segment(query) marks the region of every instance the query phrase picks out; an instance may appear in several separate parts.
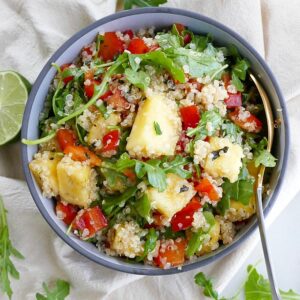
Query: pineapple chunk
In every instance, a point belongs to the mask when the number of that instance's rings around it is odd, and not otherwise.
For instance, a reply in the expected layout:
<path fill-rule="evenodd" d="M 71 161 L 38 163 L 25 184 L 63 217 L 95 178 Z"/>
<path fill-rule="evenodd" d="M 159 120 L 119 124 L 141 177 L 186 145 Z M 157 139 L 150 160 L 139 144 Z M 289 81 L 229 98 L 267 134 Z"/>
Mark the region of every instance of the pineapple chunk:
<path fill-rule="evenodd" d="M 91 202 L 97 199 L 97 188 L 96 171 L 89 166 L 83 163 L 77 161 L 73 161 L 70 157 L 66 156 L 57 164 L 57 173 L 59 190 L 59 194 L 62 200 L 72 204 L 81 206 L 86 208 Z"/>
<path fill-rule="evenodd" d="M 192 199 L 196 192 L 191 184 L 186 180 L 174 174 L 170 173 L 171 174 L 167 174 L 167 186 L 166 191 L 160 192 L 155 188 L 152 187 L 147 189 L 146 192 L 151 203 L 151 207 L 157 210 L 169 220 L 171 219 L 174 214 L 182 209 Z M 189 189 L 183 192 L 180 192 L 180 190 L 184 185 Z"/>
<path fill-rule="evenodd" d="M 111 131 L 106 127 L 110 126 L 114 126 L 118 125 L 121 121 L 121 119 L 120 114 L 116 113 L 111 113 L 107 119 L 105 119 L 100 113 L 99 115 L 95 121 L 93 122 L 89 132 L 87 136 L 87 140 L 88 144 L 92 145 L 96 145 L 95 148 L 101 148 L 101 144 L 103 136 L 109 131 Z"/>
<path fill-rule="evenodd" d="M 56 169 L 58 164 L 61 159 L 61 157 L 53 153 L 46 151 L 42 153 L 37 153 L 34 157 L 34 159 L 29 163 L 29 167 L 40 188 L 41 188 L 44 196 L 50 198 L 58 195 L 58 182 Z"/>
<path fill-rule="evenodd" d="M 178 109 L 176 103 L 170 100 L 163 94 L 155 94 L 149 91 L 147 93 L 147 98 L 140 106 L 129 137 L 126 148 L 131 156 L 140 158 L 143 157 L 149 157 L 154 158 L 163 155 L 174 155 L 176 144 L 179 138 L 181 127 L 181 120 L 178 113 Z M 161 130 L 161 134 L 159 134 L 155 131 L 154 122 L 157 122 Z"/>
<path fill-rule="evenodd" d="M 233 144 L 226 138 L 210 137 L 210 152 L 207 157 L 205 163 L 204 168 L 206 172 L 210 175 L 214 177 L 224 177 L 228 178 L 231 183 L 237 181 L 240 170 L 242 166 L 243 151 L 240 145 Z M 226 146 L 227 151 L 222 151 L 216 159 L 212 152 L 225 148 Z"/>

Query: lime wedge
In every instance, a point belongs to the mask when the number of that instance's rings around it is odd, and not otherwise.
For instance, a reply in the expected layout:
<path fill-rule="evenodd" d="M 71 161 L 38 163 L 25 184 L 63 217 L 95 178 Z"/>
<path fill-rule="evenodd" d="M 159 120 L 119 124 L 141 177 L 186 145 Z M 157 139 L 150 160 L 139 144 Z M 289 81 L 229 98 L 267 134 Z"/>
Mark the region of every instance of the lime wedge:
<path fill-rule="evenodd" d="M 28 94 L 30 87 L 29 82 L 23 77 L 19 74 L 13 71 L 0 71 L 0 145 L 4 145 L 15 137 L 19 132 L 21 128 L 23 115 L 26 102 L 28 98 Z"/>

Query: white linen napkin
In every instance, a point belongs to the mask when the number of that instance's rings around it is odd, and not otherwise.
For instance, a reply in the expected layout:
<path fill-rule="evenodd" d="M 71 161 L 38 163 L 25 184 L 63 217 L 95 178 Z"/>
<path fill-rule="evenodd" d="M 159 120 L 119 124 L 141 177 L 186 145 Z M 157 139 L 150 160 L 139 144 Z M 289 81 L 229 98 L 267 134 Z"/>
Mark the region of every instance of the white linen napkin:
<path fill-rule="evenodd" d="M 9 212 L 8 216 L 11 238 L 15 247 L 23 253 L 26 259 L 14 261 L 21 274 L 21 279 L 12 283 L 14 292 L 13 299 L 35 299 L 35 292 L 41 291 L 42 282 L 62 278 L 67 280 L 72 284 L 70 299 L 138 299 L 203 299 L 198 287 L 194 283 L 193 277 L 199 270 L 192 271 L 176 275 L 151 277 L 132 275 L 110 270 L 88 260 L 73 250 L 55 235 L 39 213 L 30 195 L 22 174 L 19 143 L 0 147 L 0 193 L 4 198 L 5 205 Z M 169 0 L 167 6 L 180 7 L 204 14 L 224 23 L 242 35 L 266 58 L 278 79 L 286 98 L 291 126 L 291 150 L 287 174 L 280 195 L 267 220 L 270 224 L 296 196 L 299 192 L 300 152 L 299 132 L 300 102 L 300 62 L 298 58 L 300 47 L 299 39 L 300 31 L 300 20 L 297 16 L 300 6 L 298 1 L 254 0 L 250 1 L 234 0 L 188 0 Z M 96 20 L 114 12 L 116 7 L 116 0 L 63 0 L 0 0 L 0 43 L 2 51 L 0 59 L 0 69 L 15 69 L 33 82 L 50 55 L 67 39 L 74 33 Z M 227 286 L 258 241 L 257 233 L 232 254 L 200 270 L 213 277 L 220 292 Z"/>

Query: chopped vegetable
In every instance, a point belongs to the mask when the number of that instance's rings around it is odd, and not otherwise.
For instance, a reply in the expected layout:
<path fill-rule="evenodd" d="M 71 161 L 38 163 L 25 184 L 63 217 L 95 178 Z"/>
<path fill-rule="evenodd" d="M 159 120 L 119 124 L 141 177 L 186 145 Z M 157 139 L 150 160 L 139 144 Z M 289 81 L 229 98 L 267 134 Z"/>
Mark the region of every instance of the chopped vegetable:
<path fill-rule="evenodd" d="M 61 218 L 65 224 L 69 225 L 72 223 L 76 216 L 79 209 L 77 206 L 67 203 L 66 204 L 60 201 L 58 201 L 56 205 L 56 214 L 60 220 Z"/>
<path fill-rule="evenodd" d="M 199 111 L 196 105 L 192 105 L 190 106 L 182 107 L 180 110 L 180 112 L 183 124 L 183 129 L 185 130 L 189 128 L 195 128 L 198 124 L 200 120 L 200 116 Z"/>

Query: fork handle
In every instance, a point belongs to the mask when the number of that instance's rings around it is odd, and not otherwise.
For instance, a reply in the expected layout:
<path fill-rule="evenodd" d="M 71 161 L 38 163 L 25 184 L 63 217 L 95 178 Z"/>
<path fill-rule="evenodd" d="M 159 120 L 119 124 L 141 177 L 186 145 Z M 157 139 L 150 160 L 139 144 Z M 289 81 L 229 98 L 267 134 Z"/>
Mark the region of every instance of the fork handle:
<path fill-rule="evenodd" d="M 258 185 L 257 190 L 256 201 L 258 222 L 261 240 L 267 271 L 271 289 L 272 295 L 272 299 L 275 300 L 280 300 L 279 291 L 275 278 L 272 266 L 271 258 L 269 254 L 268 244 L 266 234 L 266 230 L 265 226 L 263 209 L 262 204 L 262 193 L 263 187 Z"/>

